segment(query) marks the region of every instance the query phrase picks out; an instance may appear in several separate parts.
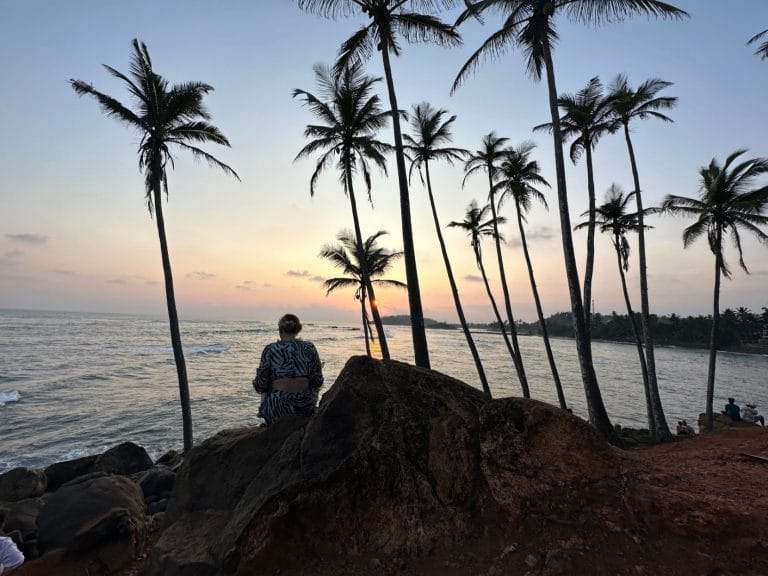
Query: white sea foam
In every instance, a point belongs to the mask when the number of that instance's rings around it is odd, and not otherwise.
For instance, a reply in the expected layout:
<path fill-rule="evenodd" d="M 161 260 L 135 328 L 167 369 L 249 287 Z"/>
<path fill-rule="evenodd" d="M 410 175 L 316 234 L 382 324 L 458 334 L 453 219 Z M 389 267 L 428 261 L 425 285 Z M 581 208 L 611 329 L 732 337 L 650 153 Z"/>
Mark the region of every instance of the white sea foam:
<path fill-rule="evenodd" d="M 7 403 L 18 402 L 21 397 L 17 390 L 14 390 L 9 392 L 0 392 L 0 407 L 4 407 Z"/>

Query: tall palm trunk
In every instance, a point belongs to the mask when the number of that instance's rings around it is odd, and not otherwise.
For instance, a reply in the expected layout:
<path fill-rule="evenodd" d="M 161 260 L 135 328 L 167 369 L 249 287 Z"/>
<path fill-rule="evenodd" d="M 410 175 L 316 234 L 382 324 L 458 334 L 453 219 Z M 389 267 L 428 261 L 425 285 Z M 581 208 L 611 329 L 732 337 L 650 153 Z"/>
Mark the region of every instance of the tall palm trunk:
<path fill-rule="evenodd" d="M 715 270 L 715 280 L 713 302 L 713 318 L 710 339 L 710 348 L 706 400 L 707 404 L 706 409 L 706 420 L 707 430 L 711 432 L 713 428 L 714 420 L 713 406 L 714 400 L 714 391 L 717 351 L 717 339 L 719 324 L 719 295 L 720 289 L 722 262 L 722 230 L 718 226 L 717 235 L 717 251 L 715 254 L 716 265 Z"/>
<path fill-rule="evenodd" d="M 568 284 L 577 350 L 588 409 L 590 421 L 606 439 L 617 444 L 619 440 L 607 414 L 598 383 L 593 364 L 589 334 L 586 326 L 572 236 L 566 185 L 563 146 L 557 98 L 558 98 L 550 47 L 548 42 L 543 43 L 550 109 L 552 123 L 557 182 L 558 201 L 565 268 Z"/>
<path fill-rule="evenodd" d="M 184 451 L 187 452 L 193 448 L 193 434 L 190 397 L 185 360 L 181 341 L 178 317 L 176 306 L 171 265 L 167 243 L 162 207 L 161 186 L 159 180 L 153 187 L 153 193 L 155 213 L 160 244 L 170 329 L 172 347 L 177 371 L 182 412 L 183 438 Z"/>
<path fill-rule="evenodd" d="M 436 231 L 450 286 L 459 320 L 473 358 L 484 393 L 490 399 L 492 395 L 480 357 L 466 321 L 447 251 L 442 234 L 438 216 L 432 191 L 428 160 L 424 160 L 428 194 L 433 217 Z"/>
<path fill-rule="evenodd" d="M 667 424 L 659 393 L 655 363 L 655 355 L 652 335 L 649 328 L 649 300 L 647 276 L 647 269 L 643 205 L 638 172 L 633 146 L 630 136 L 628 123 L 624 123 L 624 132 L 629 154 L 635 190 L 638 214 L 638 246 L 640 273 L 641 295 L 641 317 L 645 346 L 645 350 L 655 427 L 651 432 L 657 439 L 664 440 L 671 438 L 671 434 Z"/>
<path fill-rule="evenodd" d="M 502 335 L 509 353 L 513 360 L 513 364 L 515 361 L 515 353 L 511 342 L 505 328 L 505 324 L 500 314 L 499 310 L 492 292 L 489 283 L 482 259 L 480 253 L 475 249 L 476 260 L 482 277 L 487 294 L 491 303 L 495 318 L 499 324 Z"/>
<path fill-rule="evenodd" d="M 518 342 L 516 324 L 512 312 L 501 248 L 501 243 L 497 220 L 497 214 L 493 189 L 493 177 L 492 166 L 488 165 L 489 187 L 489 197 L 493 220 L 494 238 L 501 284 L 512 343 L 514 351 L 513 359 L 524 397 L 530 399 L 530 393 L 526 375 Z"/>
<path fill-rule="evenodd" d="M 347 181 L 347 185 L 353 216 L 353 220 L 358 250 L 358 261 L 364 286 L 370 298 L 371 309 L 378 335 L 381 350 L 382 358 L 386 360 L 390 358 L 387 342 L 375 297 L 375 293 L 371 282 L 366 260 L 363 240 L 361 230 L 352 180 L 351 161 L 349 156 L 349 152 L 345 152 L 345 174 Z"/>
<path fill-rule="evenodd" d="M 366 297 L 364 287 L 363 287 L 360 294 L 361 310 L 361 318 L 364 335 L 366 351 L 367 356 L 371 357 L 371 351 L 369 337 L 369 325 L 365 303 Z"/>
<path fill-rule="evenodd" d="M 652 399 L 648 377 L 648 372 L 645 355 L 643 348 L 641 334 L 632 308 L 626 281 L 622 260 L 620 244 L 620 240 L 615 237 L 613 242 L 616 252 L 619 271 L 625 303 L 636 343 L 643 381 L 644 390 L 646 401 L 646 407 L 649 431 L 656 429 L 654 414 L 652 404 Z"/>
<path fill-rule="evenodd" d="M 587 138 L 586 152 L 586 156 L 589 204 L 589 214 L 587 238 L 587 252 L 583 291 L 585 296 L 583 301 L 586 327 L 588 336 L 591 338 L 592 290 L 592 281 L 594 269 L 595 249 L 595 232 L 596 208 L 595 189 L 592 154 L 591 144 Z"/>
<path fill-rule="evenodd" d="M 410 203 L 405 164 L 398 106 L 392 75 L 388 46 L 385 44 L 380 47 L 382 54 L 383 62 L 391 109 L 395 146 L 395 151 L 399 185 L 404 258 L 406 275 L 415 363 L 418 367 L 430 368 L 429 358 L 416 262 L 410 207 Z"/>
<path fill-rule="evenodd" d="M 524 254 L 528 270 L 529 278 L 544 342 L 546 352 L 555 385 L 559 403 L 562 409 L 567 409 L 567 406 L 562 386 L 552 350 L 544 317 L 542 307 L 534 274 L 523 223 L 521 208 L 516 200 L 515 204 L 517 213 L 518 225 Z"/>

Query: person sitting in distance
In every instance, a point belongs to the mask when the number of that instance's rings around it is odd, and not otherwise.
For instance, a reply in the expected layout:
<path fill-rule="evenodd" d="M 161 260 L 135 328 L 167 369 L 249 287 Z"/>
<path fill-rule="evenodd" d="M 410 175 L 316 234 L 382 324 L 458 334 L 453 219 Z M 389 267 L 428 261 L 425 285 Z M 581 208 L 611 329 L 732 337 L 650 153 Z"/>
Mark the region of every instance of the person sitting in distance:
<path fill-rule="evenodd" d="M 734 421 L 741 421 L 741 411 L 740 407 L 736 404 L 734 398 L 728 398 L 728 404 L 725 405 L 725 409 L 722 414 L 724 414 Z"/>
<path fill-rule="evenodd" d="M 686 420 L 682 420 L 677 422 L 677 435 L 681 435 L 692 436 L 696 434 L 692 427 L 688 424 Z"/>
<path fill-rule="evenodd" d="M 741 412 L 741 417 L 744 422 L 754 423 L 755 424 L 759 423 L 763 428 L 765 425 L 765 420 L 763 416 L 758 414 L 757 410 L 756 405 L 752 404 L 746 404 L 744 409 Z"/>
<path fill-rule="evenodd" d="M 297 337 L 302 328 L 299 318 L 292 314 L 286 314 L 279 320 L 278 325 L 280 339 L 264 348 L 253 384 L 256 391 L 262 395 L 258 415 L 263 418 L 268 426 L 275 424 L 285 415 L 294 414 L 308 417 L 313 415 L 316 408 L 319 391 L 323 383 L 322 366 L 317 350 L 311 342 L 302 340 Z"/>

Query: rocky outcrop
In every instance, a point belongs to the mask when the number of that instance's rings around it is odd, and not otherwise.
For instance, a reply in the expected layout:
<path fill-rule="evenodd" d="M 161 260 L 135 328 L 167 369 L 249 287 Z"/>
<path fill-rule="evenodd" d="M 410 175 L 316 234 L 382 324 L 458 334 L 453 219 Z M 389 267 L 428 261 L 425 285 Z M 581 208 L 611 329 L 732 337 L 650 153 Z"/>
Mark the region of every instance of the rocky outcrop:
<path fill-rule="evenodd" d="M 35 498 L 42 495 L 45 491 L 47 483 L 46 475 L 41 471 L 22 467 L 13 469 L 1 475 L 0 476 L 0 502 L 14 502 L 30 498 Z"/>
<path fill-rule="evenodd" d="M 164 532 L 153 552 L 151 575 L 198 573 L 255 574 L 257 565 L 264 573 L 311 574 L 346 566 L 350 574 L 371 572 L 371 558 L 383 563 L 415 561 L 455 550 L 498 529 L 493 539 L 502 538 L 532 516 L 574 517 L 583 500 L 572 496 L 583 491 L 615 494 L 619 466 L 614 452 L 588 424 L 558 409 L 536 401 L 509 399 L 488 402 L 479 391 L 444 375 L 395 362 L 384 362 L 352 357 L 312 419 L 289 418 L 268 429 L 246 429 L 224 432 L 193 449 L 180 470 L 168 510 L 169 529 Z M 178 548 L 183 535 L 207 546 L 185 553 Z"/>
<path fill-rule="evenodd" d="M 44 471 L 47 478 L 47 491 L 52 492 L 56 491 L 62 485 L 78 477 L 91 473 L 98 456 L 94 455 L 55 463 L 47 467 Z"/>
<path fill-rule="evenodd" d="M 712 431 L 714 432 L 730 428 L 751 427 L 756 424 L 742 421 L 735 421 L 723 414 L 717 413 L 713 415 L 713 427 Z M 698 425 L 700 433 L 708 433 L 706 413 L 700 413 L 698 420 Z"/>
<path fill-rule="evenodd" d="M 125 442 L 110 449 L 98 456 L 93 466 L 93 471 L 105 472 L 110 474 L 129 475 L 149 469 L 153 466 L 151 459 L 144 448 L 131 442 Z"/>
<path fill-rule="evenodd" d="M 75 557 L 86 552 L 109 570 L 113 572 L 136 557 L 145 536 L 145 520 L 143 496 L 137 484 L 128 478 L 100 473 L 95 473 L 77 479 L 63 486 L 55 493 L 49 496 L 37 519 L 38 533 L 38 547 L 41 554 L 60 549 L 65 550 L 67 555 Z"/>
<path fill-rule="evenodd" d="M 0 531 L 10 535 L 15 532 L 18 536 L 14 539 L 24 554 L 26 558 L 34 558 L 37 554 L 37 517 L 45 502 L 40 498 L 32 498 L 9 503 L 0 503 L 0 517 L 6 518 L 4 522 L 0 522 Z"/>

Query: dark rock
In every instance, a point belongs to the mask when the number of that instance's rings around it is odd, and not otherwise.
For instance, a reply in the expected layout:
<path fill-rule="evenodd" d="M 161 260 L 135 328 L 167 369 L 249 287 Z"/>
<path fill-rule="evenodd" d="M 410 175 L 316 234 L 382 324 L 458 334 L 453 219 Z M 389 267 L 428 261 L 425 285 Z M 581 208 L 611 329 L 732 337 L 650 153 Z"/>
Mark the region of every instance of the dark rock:
<path fill-rule="evenodd" d="M 186 456 L 184 463 L 177 473 L 172 499 L 167 510 L 170 523 L 177 520 L 182 514 L 196 510 L 213 509 L 231 509 L 236 506 L 246 489 L 266 463 L 278 453 L 287 435 L 306 426 L 306 418 L 285 418 L 275 426 L 268 428 L 251 427 L 222 431 L 198 445 Z"/>
<path fill-rule="evenodd" d="M 153 466 L 151 459 L 144 448 L 131 442 L 125 442 L 108 450 L 98 457 L 93 468 L 94 471 L 100 471 L 112 474 L 129 475 L 149 469 Z"/>
<path fill-rule="evenodd" d="M 35 498 L 41 495 L 45 492 L 47 482 L 45 474 L 41 471 L 21 467 L 13 469 L 6 473 L 0 475 L 0 501 L 5 502 L 13 502 L 30 498 Z"/>
<path fill-rule="evenodd" d="M 17 530 L 12 531 L 8 532 L 4 535 L 11 539 L 17 547 L 21 547 L 23 543 L 23 537 L 21 531 Z"/>
<path fill-rule="evenodd" d="M 723 414 L 718 413 L 713 415 L 713 431 L 717 431 L 729 428 L 738 427 L 753 427 L 755 423 L 749 423 L 742 421 L 735 421 Z M 700 413 L 698 420 L 699 433 L 708 433 L 706 413 Z"/>
<path fill-rule="evenodd" d="M 45 473 L 48 480 L 47 491 L 52 492 L 56 491 L 60 486 L 80 476 L 90 473 L 98 457 L 97 455 L 92 455 L 56 463 L 45 468 Z"/>
<path fill-rule="evenodd" d="M 136 483 L 126 478 L 112 475 L 100 476 L 82 477 L 66 484 L 48 498 L 38 517 L 38 547 L 42 554 L 55 549 L 65 549 L 69 555 L 87 555 L 92 559 L 96 559 L 110 571 L 117 570 L 136 557 L 145 537 L 145 521 L 143 497 L 141 491 Z"/>
<path fill-rule="evenodd" d="M 183 456 L 174 450 L 170 450 L 163 455 L 154 463 L 157 465 L 162 465 L 174 471 L 175 471 L 180 467 L 183 462 Z"/>
<path fill-rule="evenodd" d="M 0 503 L 0 508 L 4 509 L 6 516 L 4 527 L 0 525 L 0 530 L 7 532 L 19 531 L 24 541 L 36 538 L 37 532 L 37 526 L 36 522 L 40 511 L 43 506 L 43 500 L 39 498 L 33 498 L 10 503 Z"/>
<path fill-rule="evenodd" d="M 168 500 L 166 499 L 161 499 L 154 502 L 147 504 L 147 511 L 148 515 L 154 515 L 166 511 Z"/>
<path fill-rule="evenodd" d="M 482 393 L 449 377 L 396 362 L 378 362 L 363 357 L 351 359 L 323 401 L 318 414 L 310 420 L 289 417 L 272 427 L 226 431 L 192 449 L 180 470 L 168 510 L 169 522 L 184 522 L 183 529 L 170 526 L 180 534 L 201 533 L 193 538 L 208 542 L 215 567 L 223 571 L 248 573 L 247 566 L 264 565 L 266 570 L 300 568 L 308 557 L 342 558 L 370 554 L 386 557 L 427 554 L 446 548 L 481 531 L 483 505 L 492 507 L 485 481 L 480 477 L 479 412 L 486 400 Z M 167 567 L 171 556 L 176 567 L 188 565 L 179 552 L 166 543 L 156 548 L 157 566 Z M 209 509 L 218 526 L 224 510 L 230 514 L 225 526 L 215 529 L 196 513 Z M 201 561 L 197 556 L 190 558 L 189 566 Z M 165 574 L 158 567 L 148 574 Z"/>
<path fill-rule="evenodd" d="M 163 532 L 152 553 L 150 564 L 145 573 L 167 576 L 217 576 L 221 573 L 211 552 L 211 543 L 218 539 L 222 530 L 230 519 L 230 511 L 197 511 L 186 515 Z"/>
<path fill-rule="evenodd" d="M 175 482 L 176 474 L 164 466 L 155 466 L 144 474 L 138 482 L 146 499 L 153 496 L 158 496 L 169 493 L 173 488 Z"/>

